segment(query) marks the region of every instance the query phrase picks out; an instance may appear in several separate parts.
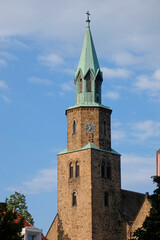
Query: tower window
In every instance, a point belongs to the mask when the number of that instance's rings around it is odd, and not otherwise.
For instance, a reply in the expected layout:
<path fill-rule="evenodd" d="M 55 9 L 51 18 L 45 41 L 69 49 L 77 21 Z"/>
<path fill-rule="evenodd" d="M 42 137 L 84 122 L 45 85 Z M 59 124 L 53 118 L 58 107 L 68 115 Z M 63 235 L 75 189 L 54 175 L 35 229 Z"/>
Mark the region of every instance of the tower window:
<path fill-rule="evenodd" d="M 95 82 L 95 92 L 98 93 L 99 93 L 99 81 L 97 79 Z"/>
<path fill-rule="evenodd" d="M 107 207 L 108 207 L 108 192 L 105 192 L 104 195 L 104 206 Z"/>
<path fill-rule="evenodd" d="M 72 206 L 76 206 L 77 205 L 77 201 L 76 192 L 73 192 L 72 197 Z"/>
<path fill-rule="evenodd" d="M 73 178 L 73 165 L 74 164 L 70 163 L 69 168 L 69 178 Z"/>
<path fill-rule="evenodd" d="M 104 137 L 106 134 L 106 123 L 107 122 L 103 121 L 103 133 Z"/>
<path fill-rule="evenodd" d="M 87 92 L 91 92 L 91 80 L 90 77 L 87 81 Z"/>
<path fill-rule="evenodd" d="M 82 93 L 82 79 L 80 79 L 79 82 L 79 93 Z"/>
<path fill-rule="evenodd" d="M 101 178 L 110 179 L 111 179 L 111 166 L 109 162 L 104 162 L 106 161 L 102 160 L 101 165 Z"/>
<path fill-rule="evenodd" d="M 75 173 L 76 178 L 79 177 L 79 162 L 77 160 L 76 165 L 76 175 Z"/>
<path fill-rule="evenodd" d="M 111 179 L 111 169 L 110 164 L 111 163 L 107 162 L 106 167 L 106 178 Z"/>
<path fill-rule="evenodd" d="M 106 162 L 102 161 L 101 166 L 101 178 L 105 178 L 105 163 Z"/>
<path fill-rule="evenodd" d="M 73 135 L 76 134 L 76 121 L 74 119 L 73 124 Z"/>

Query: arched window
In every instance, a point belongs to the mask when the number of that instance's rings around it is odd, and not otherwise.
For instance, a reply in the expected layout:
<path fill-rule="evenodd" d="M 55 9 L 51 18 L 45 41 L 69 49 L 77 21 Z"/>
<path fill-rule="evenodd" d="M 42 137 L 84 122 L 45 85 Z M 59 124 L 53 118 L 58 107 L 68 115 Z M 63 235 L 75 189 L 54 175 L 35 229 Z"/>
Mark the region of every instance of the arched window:
<path fill-rule="evenodd" d="M 106 134 L 106 123 L 107 122 L 103 121 L 103 133 L 104 137 Z"/>
<path fill-rule="evenodd" d="M 76 192 L 73 192 L 72 197 L 72 206 L 76 206 L 77 205 L 77 201 Z"/>
<path fill-rule="evenodd" d="M 73 165 L 74 164 L 70 163 L 69 168 L 69 178 L 73 178 Z"/>
<path fill-rule="evenodd" d="M 73 124 L 73 135 L 76 134 L 76 121 L 74 119 Z"/>
<path fill-rule="evenodd" d="M 82 93 L 82 79 L 80 79 L 79 82 L 79 93 Z"/>
<path fill-rule="evenodd" d="M 91 92 L 91 80 L 90 77 L 87 81 L 87 92 Z"/>
<path fill-rule="evenodd" d="M 105 192 L 104 195 L 104 206 L 107 207 L 108 207 L 108 192 Z"/>
<path fill-rule="evenodd" d="M 105 163 L 106 162 L 102 161 L 101 166 L 101 178 L 105 178 Z"/>
<path fill-rule="evenodd" d="M 80 168 L 79 170 L 79 162 L 77 160 L 76 165 L 76 173 L 75 174 L 76 178 L 79 177 L 80 173 L 79 172 Z"/>
<path fill-rule="evenodd" d="M 109 162 L 107 162 L 106 167 L 106 178 L 111 179 L 111 167 Z"/>

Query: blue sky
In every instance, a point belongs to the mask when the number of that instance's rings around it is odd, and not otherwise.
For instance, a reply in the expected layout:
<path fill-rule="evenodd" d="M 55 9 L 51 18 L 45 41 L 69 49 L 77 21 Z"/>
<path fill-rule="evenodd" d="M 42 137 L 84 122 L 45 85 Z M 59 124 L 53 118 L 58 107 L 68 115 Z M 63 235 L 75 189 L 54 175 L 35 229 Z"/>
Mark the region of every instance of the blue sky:
<path fill-rule="evenodd" d="M 104 0 L 98 1 L 82 0 L 78 2 L 71 0 L 67 1 L 41 0 L 4 0 L 0 0 L 0 142 L 0 155 L 1 163 L 0 186 L 0 202 L 15 191 L 20 191 L 26 195 L 28 208 L 35 220 L 35 226 L 42 229 L 46 233 L 57 211 L 57 198 L 56 179 L 57 153 L 66 148 L 66 122 L 65 109 L 75 104 L 74 73 L 77 69 L 79 59 L 85 32 L 86 10 L 91 12 L 91 30 L 100 66 L 103 72 L 102 99 L 103 104 L 113 109 L 112 116 L 112 147 L 122 155 L 122 188 L 136 191 L 153 193 L 154 186 L 150 177 L 155 174 L 156 151 L 160 148 L 160 54 L 160 0 L 133 0 L 129 1 Z"/>

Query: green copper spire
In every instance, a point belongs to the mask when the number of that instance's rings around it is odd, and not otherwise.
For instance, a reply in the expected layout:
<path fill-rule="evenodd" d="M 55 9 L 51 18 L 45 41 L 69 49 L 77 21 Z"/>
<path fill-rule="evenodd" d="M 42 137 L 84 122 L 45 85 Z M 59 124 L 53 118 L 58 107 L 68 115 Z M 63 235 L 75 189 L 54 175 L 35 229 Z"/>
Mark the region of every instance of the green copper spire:
<path fill-rule="evenodd" d="M 83 45 L 79 62 L 76 74 L 80 69 L 84 75 L 84 77 L 90 68 L 93 73 L 95 77 L 99 69 L 99 65 L 96 52 L 95 49 L 92 37 L 90 29 L 90 21 L 88 16 L 87 22 L 86 20 L 87 24 L 86 31 L 84 40 Z"/>
<path fill-rule="evenodd" d="M 89 12 L 87 12 L 87 24 L 85 36 L 82 49 L 80 58 L 77 70 L 75 73 L 76 94 L 76 104 L 97 104 L 101 104 L 101 92 L 102 74 L 100 70 L 99 64 L 94 45 L 90 29 L 90 25 Z"/>

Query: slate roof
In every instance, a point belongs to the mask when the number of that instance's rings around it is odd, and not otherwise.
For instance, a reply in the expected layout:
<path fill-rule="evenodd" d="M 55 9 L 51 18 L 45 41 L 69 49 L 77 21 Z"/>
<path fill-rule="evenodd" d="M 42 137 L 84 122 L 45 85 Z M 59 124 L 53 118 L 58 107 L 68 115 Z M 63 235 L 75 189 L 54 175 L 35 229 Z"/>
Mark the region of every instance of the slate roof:
<path fill-rule="evenodd" d="M 145 199 L 145 194 L 140 193 L 126 190 L 121 190 L 122 206 L 122 214 L 124 218 L 128 223 L 130 226 L 138 213 Z"/>

